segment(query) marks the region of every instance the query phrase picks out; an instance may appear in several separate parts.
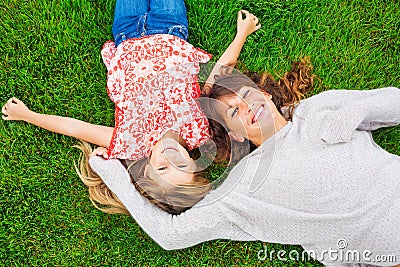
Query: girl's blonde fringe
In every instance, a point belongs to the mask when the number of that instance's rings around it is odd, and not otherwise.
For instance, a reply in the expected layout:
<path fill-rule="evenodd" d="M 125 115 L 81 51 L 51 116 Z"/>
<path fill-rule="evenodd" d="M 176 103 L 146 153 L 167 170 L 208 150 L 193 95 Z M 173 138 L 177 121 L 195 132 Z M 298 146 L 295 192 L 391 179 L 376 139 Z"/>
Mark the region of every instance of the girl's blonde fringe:
<path fill-rule="evenodd" d="M 129 214 L 128 210 L 125 207 L 115 194 L 110 190 L 97 173 L 92 170 L 89 163 L 89 159 L 93 149 L 89 143 L 81 141 L 81 143 L 72 147 L 78 148 L 82 152 L 82 156 L 79 163 L 74 165 L 76 171 L 82 181 L 88 188 L 89 196 L 90 200 L 95 207 L 100 210 L 106 213 L 113 214 Z"/>

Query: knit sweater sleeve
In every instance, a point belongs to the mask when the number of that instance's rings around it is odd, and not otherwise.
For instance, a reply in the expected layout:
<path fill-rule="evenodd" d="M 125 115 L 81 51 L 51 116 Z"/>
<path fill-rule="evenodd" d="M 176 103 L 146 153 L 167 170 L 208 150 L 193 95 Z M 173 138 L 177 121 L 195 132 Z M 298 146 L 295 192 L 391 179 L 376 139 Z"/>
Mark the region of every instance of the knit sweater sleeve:
<path fill-rule="evenodd" d="M 131 182 L 128 173 L 119 160 L 115 159 L 106 160 L 99 156 L 95 156 L 90 159 L 90 165 L 95 172 L 99 175 L 112 192 L 113 191 L 128 210 L 131 215 L 146 233 L 162 247 L 167 250 L 179 249 L 189 247 L 205 241 L 216 239 L 253 240 L 255 239 L 239 229 L 234 225 L 228 221 L 221 211 L 220 207 L 218 202 L 208 203 L 201 205 L 197 205 L 177 216 L 169 214 L 149 202 L 146 198 L 142 197 Z"/>
<path fill-rule="evenodd" d="M 353 133 L 357 130 L 362 130 L 371 131 L 383 127 L 393 126 L 400 124 L 400 89 L 393 87 L 370 90 L 332 90 L 332 92 L 339 92 L 337 102 L 336 108 L 323 118 L 323 126 L 321 134 L 322 140 L 329 144 L 347 142 L 351 140 Z M 329 95 L 333 97 L 336 95 Z"/>

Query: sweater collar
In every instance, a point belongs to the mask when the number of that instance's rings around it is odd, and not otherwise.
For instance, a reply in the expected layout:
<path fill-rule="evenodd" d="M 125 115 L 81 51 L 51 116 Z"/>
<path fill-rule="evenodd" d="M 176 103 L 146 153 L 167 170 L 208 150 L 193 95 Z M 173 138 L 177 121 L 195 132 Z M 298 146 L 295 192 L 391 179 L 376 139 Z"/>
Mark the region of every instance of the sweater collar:
<path fill-rule="evenodd" d="M 288 123 L 278 131 L 255 150 L 249 155 L 255 156 L 262 153 L 265 153 L 266 151 L 273 153 L 273 152 L 277 145 L 278 144 L 284 139 L 292 127 L 293 123 L 289 120 Z"/>

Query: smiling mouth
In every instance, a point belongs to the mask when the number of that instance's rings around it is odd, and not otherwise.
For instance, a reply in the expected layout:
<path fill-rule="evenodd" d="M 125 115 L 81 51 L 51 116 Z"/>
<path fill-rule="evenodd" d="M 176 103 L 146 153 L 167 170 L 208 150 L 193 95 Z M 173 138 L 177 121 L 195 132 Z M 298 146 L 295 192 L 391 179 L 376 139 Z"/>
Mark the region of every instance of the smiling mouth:
<path fill-rule="evenodd" d="M 252 117 L 252 122 L 253 124 L 258 121 L 259 118 L 263 115 L 264 111 L 264 105 L 260 105 L 257 110 L 256 109 L 253 119 Z"/>

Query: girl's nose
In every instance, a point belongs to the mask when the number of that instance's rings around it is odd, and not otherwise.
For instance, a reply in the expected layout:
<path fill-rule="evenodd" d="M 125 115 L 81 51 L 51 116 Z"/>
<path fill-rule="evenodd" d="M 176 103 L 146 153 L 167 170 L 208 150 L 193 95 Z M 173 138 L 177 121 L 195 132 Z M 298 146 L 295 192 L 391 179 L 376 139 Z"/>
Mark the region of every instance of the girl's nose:
<path fill-rule="evenodd" d="M 180 162 L 185 160 L 185 157 L 180 153 L 182 152 L 176 151 L 169 151 L 165 153 L 164 152 L 164 156 L 170 163 L 174 163 Z"/>

